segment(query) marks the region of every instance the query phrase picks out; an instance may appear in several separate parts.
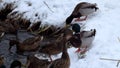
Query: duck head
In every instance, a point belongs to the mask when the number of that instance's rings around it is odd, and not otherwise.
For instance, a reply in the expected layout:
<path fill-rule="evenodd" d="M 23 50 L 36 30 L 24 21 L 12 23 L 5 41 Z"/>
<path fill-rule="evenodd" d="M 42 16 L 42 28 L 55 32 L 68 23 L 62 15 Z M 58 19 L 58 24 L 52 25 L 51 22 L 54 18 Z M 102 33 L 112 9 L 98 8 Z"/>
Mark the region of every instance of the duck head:
<path fill-rule="evenodd" d="M 72 29 L 75 33 L 79 33 L 81 28 L 79 24 L 75 23 L 76 24 L 71 24 L 72 28 Z"/>

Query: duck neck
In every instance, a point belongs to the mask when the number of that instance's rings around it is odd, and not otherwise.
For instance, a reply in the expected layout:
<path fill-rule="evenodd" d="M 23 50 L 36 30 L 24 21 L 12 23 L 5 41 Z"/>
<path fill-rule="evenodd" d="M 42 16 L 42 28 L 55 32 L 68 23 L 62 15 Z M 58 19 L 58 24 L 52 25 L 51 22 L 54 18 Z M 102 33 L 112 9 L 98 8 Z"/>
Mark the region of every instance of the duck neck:
<path fill-rule="evenodd" d="M 67 50 L 66 44 L 63 45 L 62 57 L 64 59 L 69 59 L 69 56 Z"/>
<path fill-rule="evenodd" d="M 72 21 L 74 17 L 72 16 L 74 15 L 70 15 L 66 20 L 66 24 L 70 24 Z"/>

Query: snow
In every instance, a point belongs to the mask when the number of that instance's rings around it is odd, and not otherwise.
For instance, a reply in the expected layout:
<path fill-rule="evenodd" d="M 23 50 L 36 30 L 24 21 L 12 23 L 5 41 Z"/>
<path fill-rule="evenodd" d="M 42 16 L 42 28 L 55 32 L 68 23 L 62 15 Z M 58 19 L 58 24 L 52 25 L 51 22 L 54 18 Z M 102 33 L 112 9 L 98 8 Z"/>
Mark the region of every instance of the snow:
<path fill-rule="evenodd" d="M 97 12 L 90 15 L 88 17 L 86 21 L 81 22 L 79 23 L 83 23 L 87 24 L 84 26 L 86 26 L 85 30 L 96 29 L 97 33 L 95 37 L 95 39 L 92 44 L 94 46 L 86 53 L 86 57 L 82 59 L 78 59 L 78 57 L 75 51 L 77 49 L 73 48 L 68 49 L 68 52 L 70 57 L 71 63 L 70 68 L 117 68 L 116 66 L 117 62 L 115 61 L 104 60 L 100 60 L 100 58 L 101 58 L 120 59 L 120 53 L 119 55 L 120 49 L 120 41 L 118 40 L 118 36 L 120 39 L 120 25 L 119 21 L 120 17 L 120 3 L 119 5 L 120 0 L 83 0 L 4 0 L 3 3 L 10 3 L 15 1 L 17 8 L 14 9 L 13 12 L 16 11 L 20 11 L 17 13 L 21 13 L 26 12 L 23 17 L 27 19 L 30 19 L 31 21 L 32 22 L 41 20 L 43 25 L 46 24 L 60 26 L 62 25 L 63 27 L 66 18 L 70 15 L 74 8 L 76 4 L 80 2 L 84 2 L 97 3 L 99 9 Z M 49 6 L 51 9 L 51 10 L 46 6 L 44 2 L 46 2 Z M 31 3 L 32 5 L 33 6 L 28 6 L 28 3 Z M 36 18 L 35 15 L 37 12 L 38 16 Z M 0 9 L 1 7 L 2 3 L 1 5 L 0 3 Z"/>

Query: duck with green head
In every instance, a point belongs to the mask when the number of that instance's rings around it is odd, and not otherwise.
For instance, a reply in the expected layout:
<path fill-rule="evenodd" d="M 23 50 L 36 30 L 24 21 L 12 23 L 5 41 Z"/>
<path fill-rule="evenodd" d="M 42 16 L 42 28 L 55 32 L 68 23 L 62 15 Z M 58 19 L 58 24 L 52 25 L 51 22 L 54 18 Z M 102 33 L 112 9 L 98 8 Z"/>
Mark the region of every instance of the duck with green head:
<path fill-rule="evenodd" d="M 95 37 L 96 33 L 96 29 L 92 29 L 89 31 L 90 30 L 86 31 L 82 31 L 74 34 L 70 40 L 70 44 L 71 43 L 73 47 L 78 48 L 76 51 L 78 53 L 79 53 L 83 54 L 91 48 L 91 45 Z"/>
<path fill-rule="evenodd" d="M 69 40 L 73 47 L 78 48 L 76 51 L 77 52 L 85 53 L 88 49 L 89 51 L 89 48 L 92 46 L 90 46 L 92 43 L 95 37 L 96 33 L 96 29 L 92 29 L 89 31 L 80 31 L 80 25 L 78 24 L 73 24 L 72 27 L 72 29 L 75 33 Z M 83 49 L 82 51 L 80 50 Z"/>

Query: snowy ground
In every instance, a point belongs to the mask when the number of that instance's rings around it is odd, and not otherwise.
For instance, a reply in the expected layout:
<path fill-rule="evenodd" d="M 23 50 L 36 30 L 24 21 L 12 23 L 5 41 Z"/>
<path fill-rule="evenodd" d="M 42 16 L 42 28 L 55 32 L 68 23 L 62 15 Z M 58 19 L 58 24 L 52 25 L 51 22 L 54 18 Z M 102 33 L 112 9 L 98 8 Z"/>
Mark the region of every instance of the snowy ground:
<path fill-rule="evenodd" d="M 86 54 L 87 56 L 83 59 L 78 59 L 77 55 L 73 52 L 77 49 L 73 48 L 70 48 L 68 51 L 70 56 L 71 64 L 70 68 L 117 68 L 116 66 L 117 62 L 115 61 L 100 60 L 100 58 L 105 58 L 120 59 L 120 53 L 119 55 L 120 49 L 120 41 L 118 40 L 118 36 L 120 39 L 120 25 L 119 21 L 120 17 L 120 0 L 102 0 L 104 1 L 98 0 L 45 0 L 45 1 L 49 6 L 51 9 L 50 11 L 47 6 L 44 4 L 44 0 L 4 0 L 4 2 L 11 2 L 16 1 L 16 6 L 19 6 L 13 11 L 19 11 L 19 13 L 27 12 L 24 15 L 24 17 L 31 20 L 32 22 L 40 20 L 42 21 L 42 24 L 51 24 L 58 25 L 58 26 L 63 24 L 65 20 L 70 14 L 73 10 L 73 9 L 77 3 L 81 2 L 85 1 L 83 2 L 97 3 L 99 8 L 99 11 L 88 16 L 87 20 L 80 23 L 86 23 L 86 30 L 94 29 L 94 27 L 97 31 L 97 33 L 94 41 L 92 45 L 93 45 L 92 49 L 89 50 Z M 28 6 L 27 3 L 32 3 L 32 6 Z M 39 16 L 35 16 L 36 12 L 38 15 Z M 0 8 L 2 8 L 1 5 Z M 120 66 L 118 67 L 120 68 Z"/>

